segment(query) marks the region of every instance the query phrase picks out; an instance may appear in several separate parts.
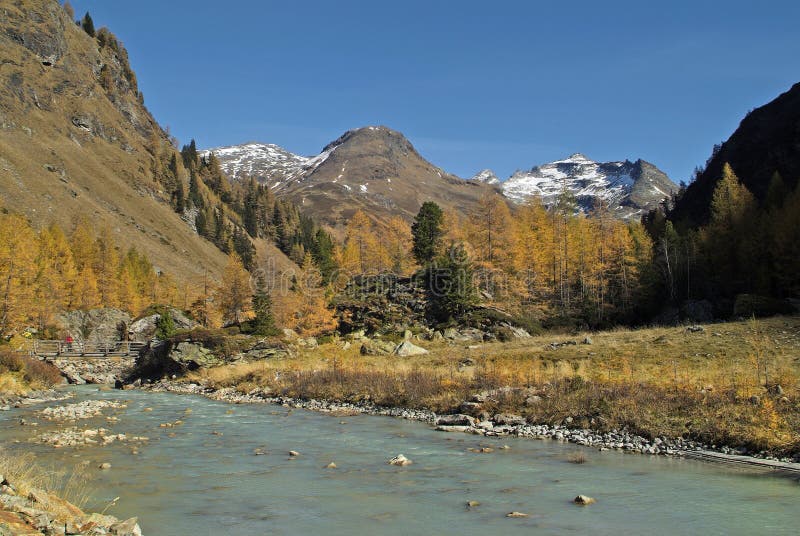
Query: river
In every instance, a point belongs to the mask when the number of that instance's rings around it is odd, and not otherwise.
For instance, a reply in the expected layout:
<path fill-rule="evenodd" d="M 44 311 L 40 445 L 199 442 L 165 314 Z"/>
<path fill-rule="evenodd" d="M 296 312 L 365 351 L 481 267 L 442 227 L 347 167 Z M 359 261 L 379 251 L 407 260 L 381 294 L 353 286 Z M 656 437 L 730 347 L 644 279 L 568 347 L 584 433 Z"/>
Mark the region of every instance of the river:
<path fill-rule="evenodd" d="M 342 417 L 269 405 L 232 405 L 196 396 L 134 391 L 99 391 L 95 386 L 69 387 L 76 397 L 50 406 L 90 399 L 126 400 L 127 409 L 105 411 L 119 420 L 107 423 L 105 416 L 77 422 L 80 428 L 104 426 L 114 432 L 151 438 L 132 455 L 132 446 L 119 441 L 104 447 L 54 447 L 30 442 L 34 436 L 59 426 L 43 419 L 37 406 L 0 413 L 0 442 L 8 452 L 34 452 L 43 466 L 82 468 L 90 474 L 93 492 L 87 508 L 101 510 L 116 497 L 120 499 L 106 512 L 121 518 L 137 516 L 146 536 L 359 534 L 382 535 L 433 534 L 721 534 L 798 534 L 800 485 L 790 478 L 693 461 L 598 450 L 558 442 L 511 438 L 493 438 L 437 432 L 426 424 L 385 417 L 363 415 Z M 400 453 L 415 462 L 404 468 L 387 465 L 387 459 Z M 583 508 L 570 502 L 578 493 L 595 497 L 598 503 Z M 587 458 L 584 464 L 569 463 L 568 458 L 578 451 Z M 505 518 L 510 511 L 527 512 L 528 518 Z M 474 453 L 468 448 L 493 447 L 492 453 Z M 178 420 L 184 423 L 169 429 L 159 425 Z M 467 510 L 466 501 L 478 501 L 481 505 Z M 111 462 L 110 470 L 97 469 L 101 462 Z M 20 418 L 39 426 L 20 426 Z M 294 459 L 287 455 L 290 449 L 301 453 Z M 333 461 L 337 469 L 324 468 Z"/>

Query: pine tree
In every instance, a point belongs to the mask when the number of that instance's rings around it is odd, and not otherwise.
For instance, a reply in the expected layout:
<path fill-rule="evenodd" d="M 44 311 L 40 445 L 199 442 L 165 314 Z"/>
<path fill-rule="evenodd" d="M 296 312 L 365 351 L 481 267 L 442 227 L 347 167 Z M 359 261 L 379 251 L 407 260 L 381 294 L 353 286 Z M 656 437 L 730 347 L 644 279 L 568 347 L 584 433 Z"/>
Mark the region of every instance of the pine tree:
<path fill-rule="evenodd" d="M 764 204 L 768 210 L 781 208 L 784 202 L 791 192 L 786 185 L 780 173 L 776 171 L 772 176 L 769 184 Z"/>
<path fill-rule="evenodd" d="M 81 26 L 86 33 L 91 37 L 95 37 L 96 33 L 93 21 L 88 11 L 87 11 L 83 18 L 81 22 Z"/>
<path fill-rule="evenodd" d="M 462 320 L 465 315 L 477 301 L 477 292 L 473 278 L 473 268 L 464 246 L 460 244 L 452 244 L 443 255 L 439 256 L 434 264 L 428 266 L 426 290 L 428 297 L 429 309 L 428 313 L 430 318 L 439 322 L 450 322 Z"/>
<path fill-rule="evenodd" d="M 266 336 L 276 335 L 278 331 L 275 324 L 275 318 L 272 309 L 272 302 L 267 283 L 266 278 L 261 272 L 256 279 L 255 286 L 255 292 L 252 297 L 252 305 L 254 313 L 254 317 L 252 323 L 252 332 L 257 335 Z"/>
<path fill-rule="evenodd" d="M 203 197 L 200 191 L 200 187 L 198 181 L 197 174 L 194 168 L 190 168 L 189 193 L 189 200 L 194 207 L 198 209 L 203 209 L 205 205 Z"/>
<path fill-rule="evenodd" d="M 441 243 L 443 235 L 443 213 L 440 207 L 434 202 L 426 201 L 421 207 L 412 225 L 413 249 L 413 254 L 418 263 L 424 266 L 431 262 L 438 254 L 441 248 Z"/>

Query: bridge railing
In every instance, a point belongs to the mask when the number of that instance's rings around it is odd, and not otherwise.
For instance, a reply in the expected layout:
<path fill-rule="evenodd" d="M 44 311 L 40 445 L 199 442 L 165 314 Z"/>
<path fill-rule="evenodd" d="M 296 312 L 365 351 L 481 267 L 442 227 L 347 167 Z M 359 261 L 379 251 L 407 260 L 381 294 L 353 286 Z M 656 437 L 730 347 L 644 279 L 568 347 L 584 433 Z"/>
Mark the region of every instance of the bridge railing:
<path fill-rule="evenodd" d="M 96 357 L 137 355 L 147 344 L 143 342 L 131 341 L 74 341 L 70 342 L 58 340 L 32 340 L 31 354 L 41 357 Z"/>

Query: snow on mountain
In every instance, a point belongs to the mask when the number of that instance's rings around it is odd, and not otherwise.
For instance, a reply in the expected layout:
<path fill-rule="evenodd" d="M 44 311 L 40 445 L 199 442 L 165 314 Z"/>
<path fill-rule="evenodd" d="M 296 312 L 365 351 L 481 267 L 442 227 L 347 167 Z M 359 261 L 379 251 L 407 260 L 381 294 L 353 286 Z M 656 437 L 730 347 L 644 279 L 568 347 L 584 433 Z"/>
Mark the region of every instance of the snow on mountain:
<path fill-rule="evenodd" d="M 565 188 L 577 199 L 580 208 L 585 211 L 591 210 L 597 200 L 604 200 L 618 217 L 627 218 L 634 217 L 655 206 L 677 189 L 676 185 L 661 171 L 653 165 L 641 160 L 635 162 L 623 161 L 601 163 L 593 161 L 582 154 L 576 153 L 564 159 L 537 166 L 528 171 L 517 171 L 500 186 L 506 196 L 517 204 L 534 195 L 541 197 L 545 205 L 553 205 Z"/>
<path fill-rule="evenodd" d="M 491 185 L 495 185 L 500 184 L 500 180 L 494 172 L 490 169 L 485 169 L 480 171 L 469 180 L 471 180 L 480 182 Z"/>
<path fill-rule="evenodd" d="M 327 156 L 326 152 L 312 158 L 297 155 L 288 151 L 277 145 L 252 142 L 246 144 L 209 149 L 199 152 L 200 156 L 208 156 L 212 151 L 219 160 L 224 171 L 231 177 L 239 180 L 251 176 L 262 182 L 269 184 L 273 188 L 288 180 L 298 177 L 321 163 Z"/>

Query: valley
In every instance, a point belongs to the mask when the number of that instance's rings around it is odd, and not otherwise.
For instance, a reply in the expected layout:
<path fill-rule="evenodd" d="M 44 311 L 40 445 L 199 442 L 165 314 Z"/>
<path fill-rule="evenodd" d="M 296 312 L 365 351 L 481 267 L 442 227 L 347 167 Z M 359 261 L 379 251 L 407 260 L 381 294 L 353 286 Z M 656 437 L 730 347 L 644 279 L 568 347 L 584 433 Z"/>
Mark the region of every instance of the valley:
<path fill-rule="evenodd" d="M 670 66 L 646 75 L 626 53 L 605 57 L 599 80 L 589 53 L 628 41 L 590 39 L 583 54 L 543 70 L 537 64 L 554 51 L 570 57 L 570 47 L 594 34 L 573 21 L 544 46 L 531 44 L 557 24 L 497 33 L 516 18 L 503 13 L 501 26 L 463 5 L 463 15 L 432 26 L 427 15 L 401 25 L 403 14 L 318 6 L 292 25 L 292 5 L 212 6 L 145 3 L 140 7 L 100 5 L 91 14 L 55 0 L 0 0 L 0 535 L 305 534 L 663 533 L 794 534 L 800 444 L 800 82 L 775 90 L 763 77 L 727 88 L 737 109 L 704 89 L 719 76 L 697 77 L 691 106 L 662 77 L 686 88 Z M 676 163 L 697 130 L 723 129 L 732 116 L 742 121 L 679 186 Z M 317 19 L 345 28 L 364 17 L 373 23 L 330 36 Z M 646 56 L 652 34 L 636 41 Z M 125 42 L 100 21 L 113 20 Z M 146 101 L 142 86 L 162 88 Z M 479 20 L 481 31 L 455 32 Z M 282 147 L 306 147 L 302 156 Z"/>

